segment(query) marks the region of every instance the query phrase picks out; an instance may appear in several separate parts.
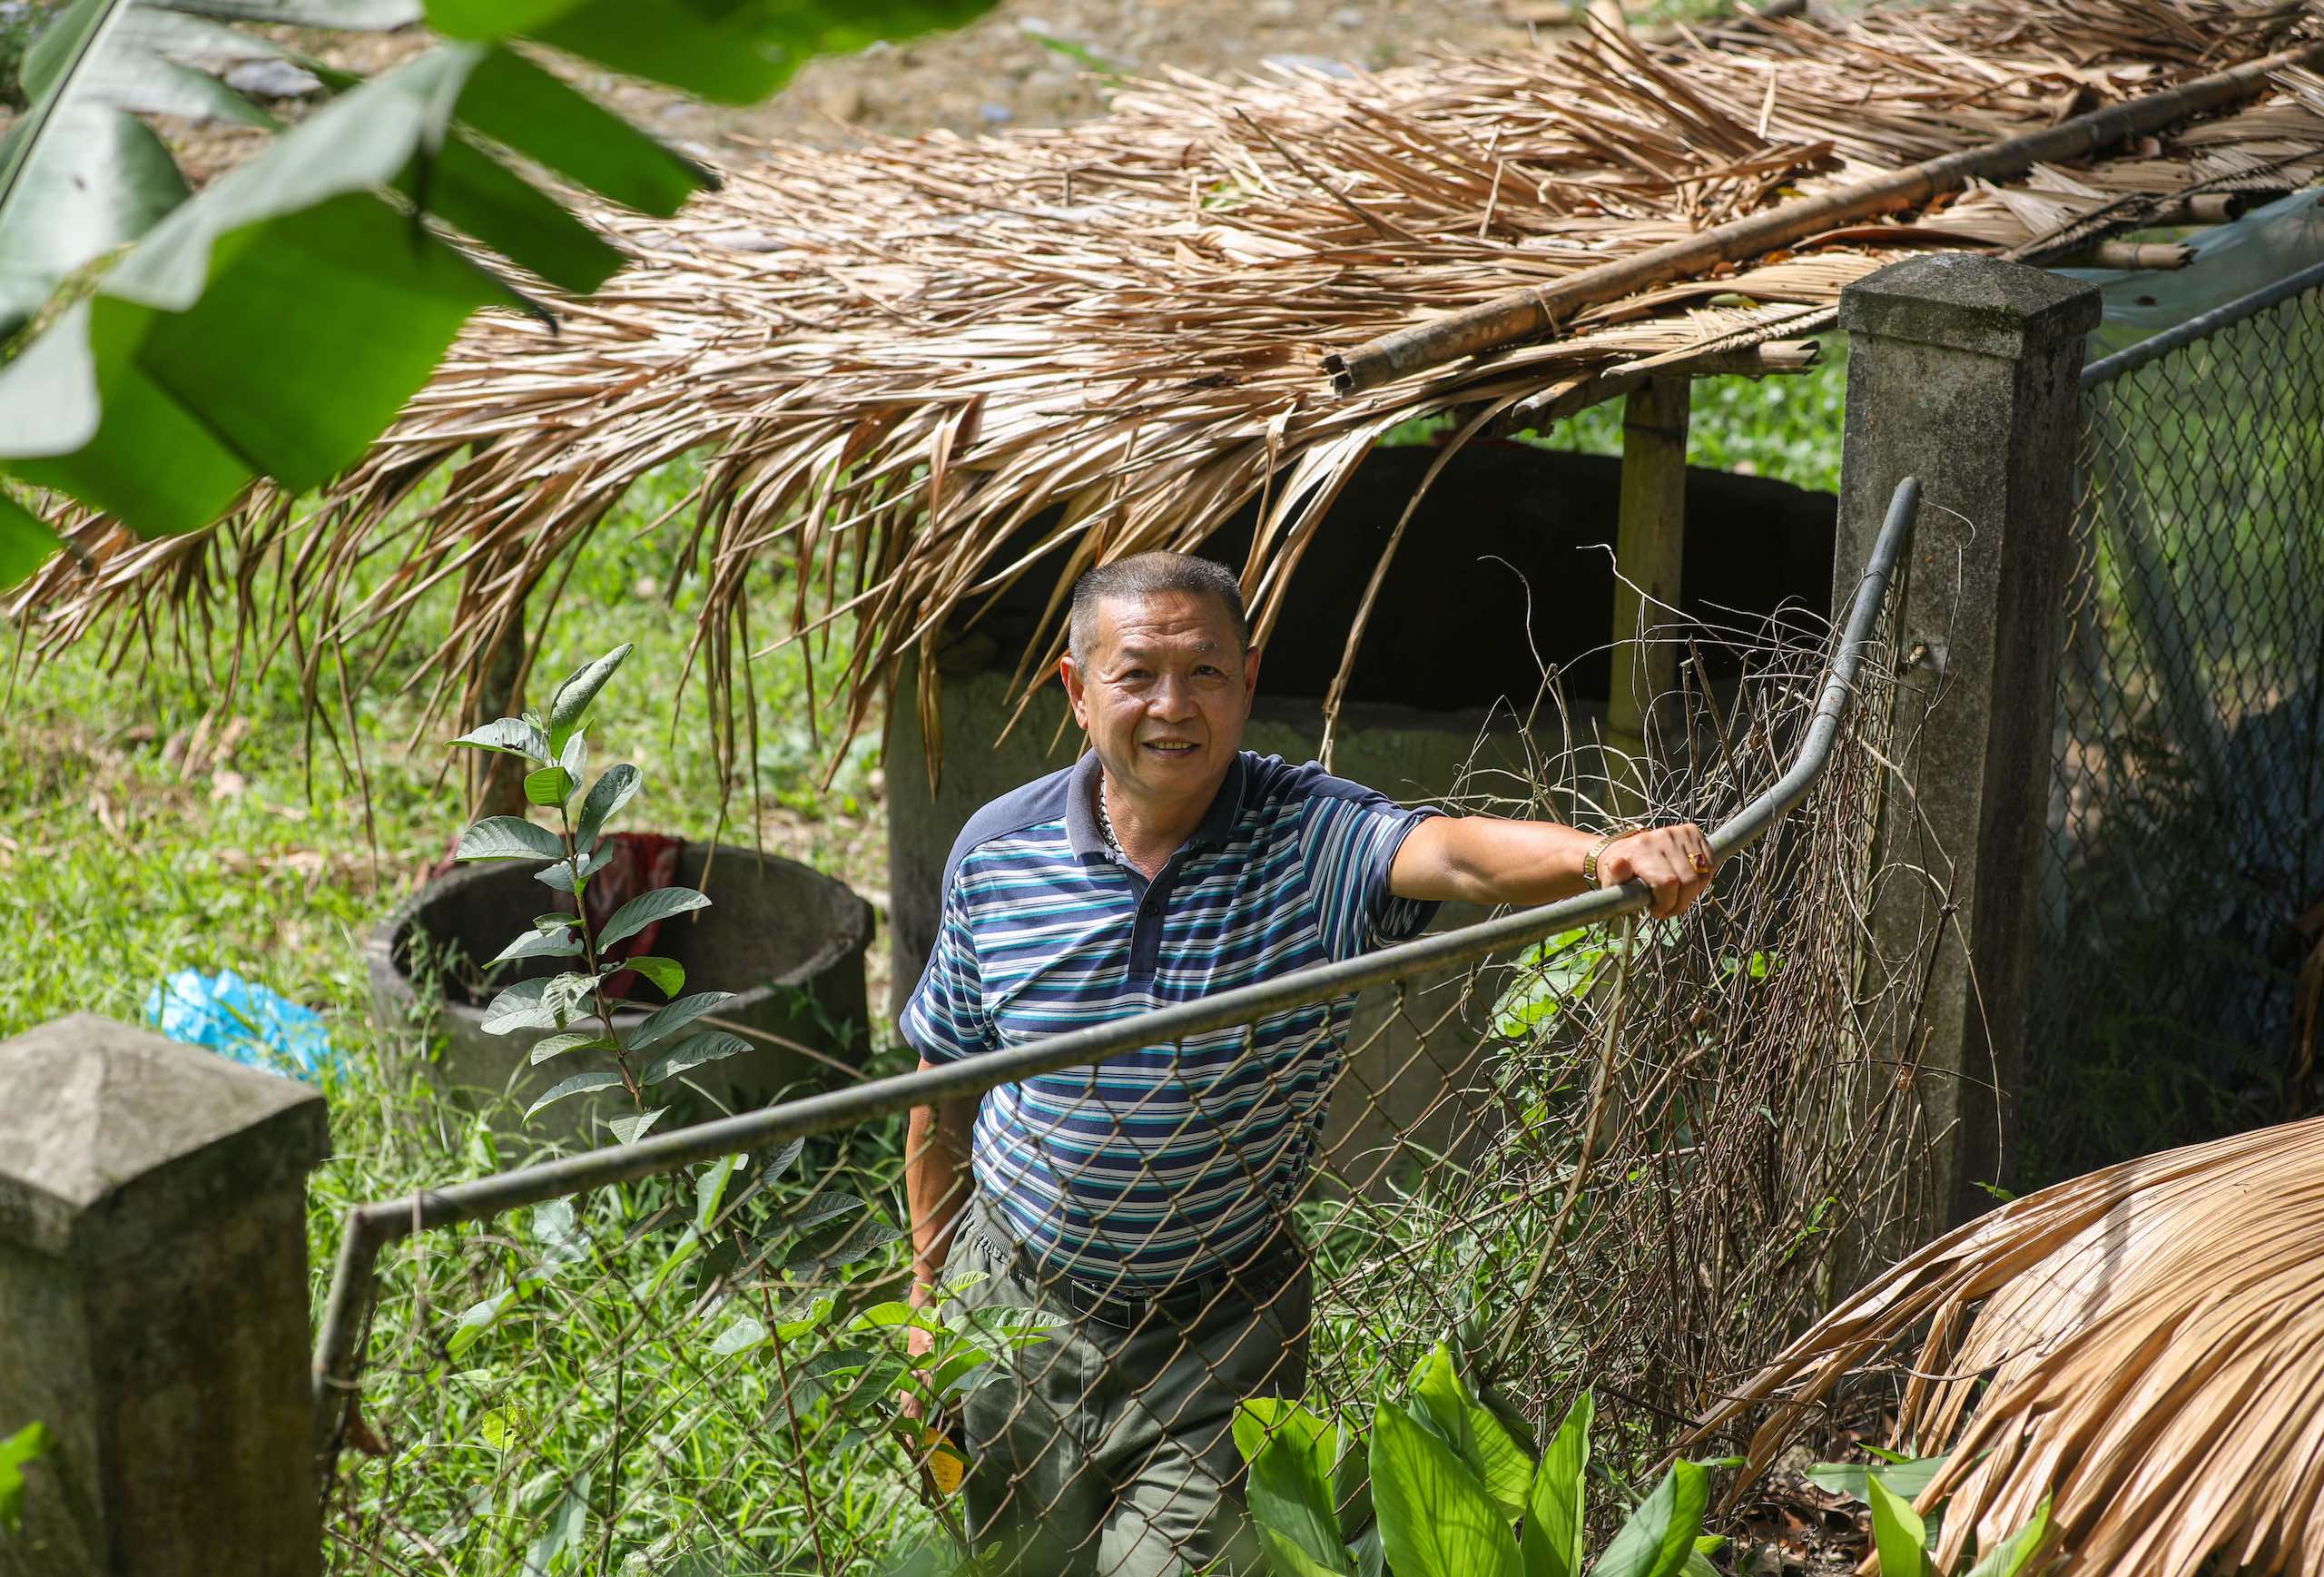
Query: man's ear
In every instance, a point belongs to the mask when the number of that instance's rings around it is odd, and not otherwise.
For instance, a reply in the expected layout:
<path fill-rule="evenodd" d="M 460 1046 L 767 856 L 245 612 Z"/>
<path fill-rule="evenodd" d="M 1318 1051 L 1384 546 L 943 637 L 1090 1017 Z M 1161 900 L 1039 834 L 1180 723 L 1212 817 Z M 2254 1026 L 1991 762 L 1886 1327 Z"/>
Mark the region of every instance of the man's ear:
<path fill-rule="evenodd" d="M 1255 646 L 1247 648 L 1245 660 L 1245 678 L 1246 708 L 1254 702 L 1260 666 L 1261 649 Z"/>
<path fill-rule="evenodd" d="M 1059 675 L 1068 696 L 1076 724 L 1086 731 L 1088 726 L 1083 676 L 1074 655 L 1069 651 L 1059 659 Z"/>

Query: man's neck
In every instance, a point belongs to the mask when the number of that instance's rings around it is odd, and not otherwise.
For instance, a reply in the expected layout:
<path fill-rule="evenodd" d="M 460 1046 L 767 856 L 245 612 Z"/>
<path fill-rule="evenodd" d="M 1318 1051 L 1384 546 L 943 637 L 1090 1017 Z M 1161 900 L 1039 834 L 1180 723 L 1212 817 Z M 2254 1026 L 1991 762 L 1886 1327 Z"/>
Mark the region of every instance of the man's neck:
<path fill-rule="evenodd" d="M 1101 770 L 1097 788 L 1105 819 L 1110 823 L 1119 851 L 1130 863 L 1149 878 L 1155 877 L 1200 825 L 1220 786 L 1215 784 L 1202 794 L 1157 805 L 1126 793 Z"/>

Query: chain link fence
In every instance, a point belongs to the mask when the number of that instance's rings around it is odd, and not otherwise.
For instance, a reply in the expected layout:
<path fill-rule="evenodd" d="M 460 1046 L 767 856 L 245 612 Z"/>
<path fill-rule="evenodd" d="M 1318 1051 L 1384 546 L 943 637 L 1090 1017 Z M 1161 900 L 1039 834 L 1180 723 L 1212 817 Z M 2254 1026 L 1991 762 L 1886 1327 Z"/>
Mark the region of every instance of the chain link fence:
<path fill-rule="evenodd" d="M 1749 649 L 1739 685 L 1686 684 L 1644 788 L 1650 817 L 1699 820 L 1727 858 L 1712 896 L 1679 922 L 1640 918 L 1643 888 L 1607 890 L 1157 1012 L 353 1212 L 318 1346 L 329 1570 L 343 1572 L 741 1574 L 958 1571 L 1100 1573 L 1261 1569 L 1242 1523 L 1241 1457 L 1265 1420 L 1328 1419 L 1330 1512 L 1365 1570 L 1379 1569 L 1362 1438 L 1377 1397 L 1401 1398 L 1442 1345 L 1462 1388 L 1517 1441 L 1537 1446 L 1583 1387 L 1597 1395 L 1600 1455 L 1618 1479 L 1649 1470 L 1665 1442 L 1819 1306 L 1843 1258 L 1905 1209 L 1923 1131 L 1910 1068 L 1883 1049 L 1915 1043 L 1919 965 L 1868 979 L 1861 958 L 1890 707 L 1874 620 L 1910 515 L 1908 483 L 1836 659 L 1817 632 L 1659 631 L 1696 656 L 1712 640 Z M 1137 1104 L 1109 1099 L 1095 1070 L 1127 1057 L 1208 1080 L 1204 1049 L 1254 1048 L 1267 1027 L 1304 1013 L 1349 1027 L 1270 1067 L 1258 1101 L 1313 1094 L 1312 1162 L 1265 1243 L 1166 1287 L 1129 1285 L 1039 1259 L 980 1200 L 964 1210 L 936 1307 L 913 1307 L 911 1172 L 928 1158 L 905 1115 L 1037 1079 L 1079 1095 L 1061 1119 L 1165 1188 L 1171 1138 L 1137 1131 Z M 1598 755 L 1550 698 L 1521 724 L 1528 780 L 1473 784 L 1480 806 L 1587 817 Z"/>
<path fill-rule="evenodd" d="M 2028 1027 L 2022 1177 L 2040 1184 L 2134 1155 L 2299 1115 L 2311 1100 L 2324 933 L 2324 269 L 2312 268 L 2089 366 L 2083 382 L 2080 478 L 2059 685 L 2049 837 L 2042 880 L 2041 941 Z"/>

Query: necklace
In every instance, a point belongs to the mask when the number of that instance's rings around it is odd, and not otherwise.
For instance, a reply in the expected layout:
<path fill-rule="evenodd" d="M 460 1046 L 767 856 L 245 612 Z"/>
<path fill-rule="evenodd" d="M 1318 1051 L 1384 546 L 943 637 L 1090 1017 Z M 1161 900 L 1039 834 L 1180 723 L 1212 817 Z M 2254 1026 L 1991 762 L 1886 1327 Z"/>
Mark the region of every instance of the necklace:
<path fill-rule="evenodd" d="M 1101 778 L 1096 796 L 1098 817 L 1102 835 L 1108 849 L 1118 857 L 1127 858 L 1117 835 L 1107 805 L 1104 784 Z"/>

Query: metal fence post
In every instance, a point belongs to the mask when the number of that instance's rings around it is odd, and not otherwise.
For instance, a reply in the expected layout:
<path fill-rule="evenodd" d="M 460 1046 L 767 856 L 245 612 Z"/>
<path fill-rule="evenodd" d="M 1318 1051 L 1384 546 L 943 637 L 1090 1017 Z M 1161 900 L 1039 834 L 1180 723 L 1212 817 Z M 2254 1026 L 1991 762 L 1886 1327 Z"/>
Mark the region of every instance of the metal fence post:
<path fill-rule="evenodd" d="M 1937 1144 L 1913 1216 L 1895 1229 L 1914 1244 L 1994 1203 L 1983 1188 L 2008 1178 L 2035 927 L 2036 875 L 2047 800 L 2062 577 L 2073 503 L 2073 475 L 2083 337 L 2101 317 L 2097 290 L 2032 267 L 1970 254 L 1916 257 L 1883 269 L 1843 291 L 1838 321 L 1851 338 L 1834 594 L 1843 603 L 1854 589 L 1894 486 L 1906 474 L 1921 478 L 1925 497 L 1896 612 L 1896 774 L 1886 791 L 1879 832 L 1883 860 L 1902 864 L 1873 897 L 1865 969 L 1915 971 L 1926 983 L 1925 1016 L 1895 1033 L 1922 1037 L 1917 1046 L 1876 1044 L 1875 1054 L 1920 1071 L 1902 1090 L 1876 1068 L 1873 1098 L 1913 1099 Z"/>
<path fill-rule="evenodd" d="M 0 1439 L 34 1422 L 46 1426 L 49 1450 L 27 1467 L 23 1531 L 0 1536 L 0 1573 L 6 1577 L 224 1573 L 300 1577 L 320 1569 L 320 1523 L 310 1419 L 304 1173 L 330 1151 L 324 1099 L 310 1088 L 91 1014 L 73 1014 L 0 1044 Z"/>

